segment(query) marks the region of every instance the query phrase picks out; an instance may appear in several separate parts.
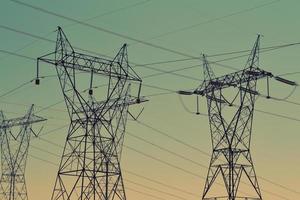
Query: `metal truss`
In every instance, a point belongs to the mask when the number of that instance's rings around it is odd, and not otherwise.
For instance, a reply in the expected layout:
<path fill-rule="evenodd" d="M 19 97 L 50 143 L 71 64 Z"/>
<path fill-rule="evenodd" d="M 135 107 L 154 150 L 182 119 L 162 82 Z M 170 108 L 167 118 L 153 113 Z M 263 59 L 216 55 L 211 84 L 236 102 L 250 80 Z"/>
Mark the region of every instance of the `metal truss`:
<path fill-rule="evenodd" d="M 202 198 L 204 200 L 235 200 L 239 199 L 248 200 L 262 200 L 262 196 L 256 175 L 253 162 L 250 151 L 250 145 L 255 101 L 259 93 L 257 90 L 257 81 L 260 79 L 267 79 L 267 98 L 269 98 L 269 78 L 274 78 L 277 80 L 290 85 L 294 85 L 297 83 L 278 77 L 274 77 L 272 73 L 263 70 L 259 68 L 259 57 L 260 35 L 258 37 L 246 63 L 245 68 L 239 71 L 219 77 L 215 76 L 204 54 L 203 57 L 204 79 L 201 85 L 192 92 L 184 91 L 179 91 L 179 94 L 188 95 L 192 94 L 205 96 L 207 101 L 208 113 L 212 143 L 213 149 L 207 177 Z M 240 190 L 241 183 L 249 185 L 252 189 L 251 193 Z M 221 185 L 225 192 L 221 192 L 220 186 L 217 190 L 211 189 L 218 184 Z"/>
<path fill-rule="evenodd" d="M 145 99 L 140 97 L 141 86 L 142 80 L 128 64 L 127 47 L 125 43 L 115 57 L 111 60 L 97 57 L 76 52 L 71 45 L 66 36 L 60 27 L 58 27 L 55 51 L 37 59 L 38 63 L 36 84 L 40 83 L 39 74 L 39 64 L 42 62 L 50 64 L 55 67 L 70 119 L 70 123 L 66 140 L 51 200 L 126 200 L 125 190 L 121 171 L 120 162 L 129 106 L 138 103 L 146 101 Z M 98 77 L 101 83 L 107 83 L 106 94 L 96 92 L 94 83 Z M 87 95 L 78 88 L 83 85 L 77 82 L 82 81 L 86 83 L 89 91 Z M 131 95 L 131 83 L 137 83 L 136 97 Z M 89 77 L 85 79 L 79 78 L 80 75 L 85 75 Z M 95 96 L 100 93 L 101 101 Z"/>
<path fill-rule="evenodd" d="M 34 114 L 34 106 L 32 105 L 26 115 L 22 117 L 10 119 L 6 119 L 2 111 L 0 111 L 0 134 L 1 162 L 1 167 L 0 190 L 0 200 L 28 200 L 25 179 L 25 171 L 28 152 L 30 141 L 32 134 L 37 137 L 38 134 L 35 133 L 32 128 L 32 124 L 41 122 L 47 120 Z"/>

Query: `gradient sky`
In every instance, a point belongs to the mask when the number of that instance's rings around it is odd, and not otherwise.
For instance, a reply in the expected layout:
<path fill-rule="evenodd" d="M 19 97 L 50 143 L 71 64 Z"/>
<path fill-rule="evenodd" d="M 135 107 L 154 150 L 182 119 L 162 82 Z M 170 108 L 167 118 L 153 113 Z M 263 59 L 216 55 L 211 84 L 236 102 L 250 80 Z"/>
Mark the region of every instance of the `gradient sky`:
<path fill-rule="evenodd" d="M 229 0 L 225 1 L 211 0 L 112 0 L 108 1 L 100 0 L 82 1 L 78 0 L 52 1 L 25 0 L 28 3 L 79 20 L 88 20 L 87 23 L 157 45 L 193 56 L 198 56 L 202 53 L 211 54 L 251 49 L 258 33 L 262 34 L 261 47 L 300 42 L 299 13 L 300 2 L 296 0 L 251 0 Z M 151 156 L 198 175 L 196 176 L 146 157 L 125 147 L 122 156 L 122 166 L 128 200 L 176 199 L 186 199 L 193 200 L 200 199 L 203 189 L 207 169 L 141 141 L 132 136 L 135 135 L 208 167 L 210 157 L 135 122 L 129 121 L 127 130 L 132 135 L 125 135 L 125 144 Z M 46 53 L 54 50 L 54 44 L 2 28 L 8 27 L 50 39 L 55 40 L 55 30 L 58 25 L 62 27 L 73 45 L 79 47 L 110 56 L 114 56 L 123 43 L 128 43 L 129 61 L 140 64 L 187 58 L 186 57 L 116 36 L 26 7 L 9 0 L 1 1 L 0 14 L 0 30 L 1 45 L 0 49 L 35 58 Z M 257 109 L 290 117 L 295 120 L 273 116 L 259 112 L 255 112 L 252 146 L 252 154 L 256 170 L 263 195 L 265 200 L 277 200 L 282 199 L 293 200 L 300 199 L 300 136 L 299 131 L 300 125 L 299 106 L 282 101 L 268 100 L 259 98 L 256 104 Z M 183 97 L 184 107 L 177 94 L 172 93 L 158 96 L 149 97 L 150 101 L 145 104 L 145 110 L 140 117 L 141 121 L 207 153 L 211 153 L 211 144 L 207 117 L 191 114 L 188 110 L 194 111 L 195 99 L 191 97 Z M 57 155 L 61 155 L 66 135 L 65 128 L 42 137 L 58 145 L 50 144 L 38 139 L 32 139 L 26 174 L 29 200 L 50 199 L 60 159 Z M 9 118 L 23 115 L 32 103 L 36 104 L 37 110 L 62 100 L 61 92 L 56 78 L 45 78 L 39 87 L 29 84 L 10 94 L 0 98 L 1 108 Z M 0 95 L 35 77 L 35 61 L 3 53 L 0 56 Z M 276 75 L 299 72 L 299 45 L 266 53 L 261 55 L 261 68 L 271 71 Z M 172 91 L 197 87 L 202 79 L 202 70 L 199 66 L 176 73 L 193 77 L 194 79 L 166 74 L 143 79 L 144 84 L 166 88 Z M 49 119 L 43 131 L 46 132 L 68 124 L 64 102 L 38 114 Z M 199 60 L 186 61 L 149 66 L 156 69 L 169 70 L 178 69 L 201 64 Z M 294 89 L 271 81 L 271 95 L 278 98 L 284 98 Z M 133 67 L 141 77 L 159 73 L 146 67 Z M 222 63 L 243 69 L 246 58 Z M 143 95 L 163 93 L 167 91 L 144 86 Z M 300 103 L 300 93 L 297 88 L 288 100 Z M 166 184 L 174 188 L 163 186 L 132 174 L 132 172 Z M 212 65 L 219 76 L 232 70 Z M 55 74 L 54 68 L 44 66 L 43 75 Z M 300 74 L 295 73 L 284 77 L 300 82 Z M 201 111 L 206 112 L 205 100 L 201 100 Z M 288 190 L 270 183 L 266 179 L 288 188 Z M 131 110 L 137 113 L 141 106 Z M 216 57 L 215 61 L 226 57 Z"/>

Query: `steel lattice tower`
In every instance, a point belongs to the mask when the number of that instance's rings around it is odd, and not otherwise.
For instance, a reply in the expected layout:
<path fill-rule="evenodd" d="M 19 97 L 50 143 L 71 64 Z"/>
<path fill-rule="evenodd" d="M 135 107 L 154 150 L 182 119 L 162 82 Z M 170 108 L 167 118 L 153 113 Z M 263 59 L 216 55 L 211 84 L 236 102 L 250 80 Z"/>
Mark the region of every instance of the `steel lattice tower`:
<path fill-rule="evenodd" d="M 29 147 L 30 143 L 31 135 L 38 136 L 32 129 L 32 124 L 41 122 L 47 120 L 34 114 L 34 109 L 33 105 L 32 105 L 26 115 L 22 117 L 10 119 L 6 119 L 2 111 L 0 113 L 0 121 L 1 163 L 0 193 L 0 200 L 28 200 L 25 179 L 25 171 L 28 152 Z M 15 130 L 18 126 L 20 129 Z"/>
<path fill-rule="evenodd" d="M 38 72 L 40 62 L 49 63 L 55 67 L 67 108 L 70 119 L 70 124 L 52 196 L 51 200 L 126 200 L 125 192 L 120 165 L 120 159 L 124 137 L 129 106 L 146 100 L 140 98 L 140 93 L 142 80 L 129 65 L 128 60 L 126 43 L 120 50 L 114 59 L 110 60 L 97 57 L 76 52 L 73 48 L 60 27 L 58 27 L 56 47 L 54 52 L 38 58 Z M 106 94 L 103 101 L 96 100 L 96 95 L 94 83 L 97 78 L 101 78 L 99 83 L 107 83 Z M 88 80 L 89 94 L 85 96 L 79 89 L 79 74 L 88 76 L 84 81 Z M 137 97 L 131 96 L 130 89 L 131 83 L 139 83 L 136 89 Z M 35 83 L 39 84 L 38 76 Z"/>
<path fill-rule="evenodd" d="M 259 53 L 260 37 L 259 35 L 247 61 L 245 69 L 216 78 L 204 54 L 203 56 L 204 80 L 199 87 L 192 92 L 184 91 L 179 91 L 179 94 L 188 95 L 192 94 L 205 96 L 207 101 L 208 113 L 212 143 L 213 149 L 207 177 L 202 198 L 204 200 L 234 200 L 238 199 L 249 200 L 261 200 L 262 197 L 255 171 L 253 161 L 250 152 L 250 144 L 251 138 L 253 117 L 255 101 L 259 93 L 256 88 L 257 80 L 267 78 L 267 98 L 269 98 L 269 78 L 273 78 L 272 73 L 265 71 L 259 68 Z M 240 183 L 247 184 L 253 189 L 251 194 L 240 190 Z M 222 195 L 220 191 L 212 191 L 212 188 L 219 183 L 225 189 Z M 277 80 L 290 85 L 296 85 L 296 83 L 279 77 L 274 77 Z M 221 182 L 215 182 L 219 177 Z"/>

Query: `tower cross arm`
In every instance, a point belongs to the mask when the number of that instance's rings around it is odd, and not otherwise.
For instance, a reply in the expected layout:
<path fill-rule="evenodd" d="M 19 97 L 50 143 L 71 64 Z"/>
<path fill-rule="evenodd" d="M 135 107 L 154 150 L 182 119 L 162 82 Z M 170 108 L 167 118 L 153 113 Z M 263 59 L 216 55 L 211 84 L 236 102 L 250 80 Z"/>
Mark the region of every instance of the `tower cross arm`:
<path fill-rule="evenodd" d="M 96 111 L 109 109 L 112 107 L 130 106 L 131 105 L 143 103 L 148 101 L 149 100 L 144 97 L 134 97 L 132 96 L 126 99 L 122 98 L 116 99 L 111 99 L 108 101 L 103 101 L 93 102 L 92 106 L 87 104 L 84 108 L 77 109 L 76 112 L 81 113 L 79 112 L 84 112 L 85 110 L 89 110 Z"/>
<path fill-rule="evenodd" d="M 273 77 L 273 73 L 263 70 L 259 68 L 254 68 L 250 67 L 242 70 L 219 77 L 208 80 L 203 81 L 201 85 L 192 92 L 195 94 L 200 95 L 204 95 L 211 92 L 215 90 L 218 90 L 230 87 L 237 87 L 244 83 L 255 80 L 261 79 L 267 77 Z"/>
<path fill-rule="evenodd" d="M 100 108 L 107 107 L 111 107 L 112 105 L 116 107 L 124 106 L 128 106 L 141 103 L 148 101 L 149 100 L 144 97 L 137 97 L 131 96 L 125 99 L 123 98 L 115 99 L 111 99 L 108 101 L 102 101 L 96 102 L 98 107 L 102 107 Z"/>
<path fill-rule="evenodd" d="M 3 120 L 0 125 L 0 129 L 13 127 L 16 126 L 20 126 L 28 124 L 38 123 L 39 122 L 46 121 L 47 119 L 38 116 L 32 115 L 31 115 L 29 119 L 27 116 Z"/>
<path fill-rule="evenodd" d="M 56 59 L 55 56 L 56 52 L 51 53 L 38 58 L 38 62 L 40 61 L 48 63 L 54 66 L 59 66 L 74 69 L 78 71 L 97 74 L 101 75 L 108 76 L 118 79 L 128 80 L 140 82 L 142 81 L 141 79 L 125 60 L 121 63 L 120 61 L 116 60 L 110 60 L 77 52 L 66 52 L 62 58 Z"/>

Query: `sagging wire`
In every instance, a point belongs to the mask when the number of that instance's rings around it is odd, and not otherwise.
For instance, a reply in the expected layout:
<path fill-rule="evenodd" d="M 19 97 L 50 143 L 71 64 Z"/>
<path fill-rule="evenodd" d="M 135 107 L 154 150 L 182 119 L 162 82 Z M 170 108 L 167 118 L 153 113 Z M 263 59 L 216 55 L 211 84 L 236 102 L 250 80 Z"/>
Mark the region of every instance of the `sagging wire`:
<path fill-rule="evenodd" d="M 199 106 L 199 98 L 197 94 L 197 100 L 196 98 L 197 104 L 196 112 L 192 112 L 185 104 L 180 94 L 178 94 L 179 99 L 182 106 L 187 113 L 201 115 L 203 116 L 207 116 L 207 114 L 200 113 Z"/>

